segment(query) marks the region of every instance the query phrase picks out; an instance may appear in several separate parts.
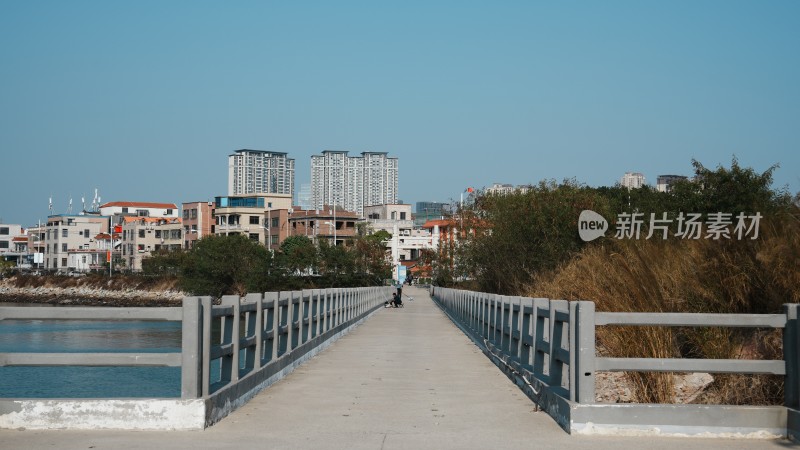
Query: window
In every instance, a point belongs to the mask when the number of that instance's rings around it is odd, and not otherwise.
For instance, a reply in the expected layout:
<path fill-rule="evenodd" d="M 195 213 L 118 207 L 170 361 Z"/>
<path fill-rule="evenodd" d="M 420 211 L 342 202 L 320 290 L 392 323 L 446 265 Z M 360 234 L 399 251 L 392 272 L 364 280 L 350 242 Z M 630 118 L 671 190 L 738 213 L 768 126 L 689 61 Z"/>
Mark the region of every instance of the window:
<path fill-rule="evenodd" d="M 138 233 L 139 238 L 144 238 L 145 236 L 145 231 L 144 229 L 140 229 Z"/>
<path fill-rule="evenodd" d="M 396 213 L 397 212 L 393 211 L 391 213 L 391 220 L 396 220 Z"/>
<path fill-rule="evenodd" d="M 196 219 L 197 217 L 197 209 L 192 209 L 191 212 L 191 217 L 192 219 Z"/>
<path fill-rule="evenodd" d="M 144 244 L 138 244 L 137 248 L 139 252 L 143 252 L 145 248 Z"/>
<path fill-rule="evenodd" d="M 87 261 L 87 259 L 86 255 L 83 255 L 82 258 L 82 262 L 84 265 Z"/>
<path fill-rule="evenodd" d="M 155 238 L 156 238 L 160 239 L 161 237 L 161 230 L 155 230 Z"/>
<path fill-rule="evenodd" d="M 62 252 L 67 252 L 67 244 L 65 243 L 63 243 L 61 248 Z"/>
<path fill-rule="evenodd" d="M 180 229 L 170 230 L 170 238 L 173 239 L 181 239 L 181 231 Z"/>
<path fill-rule="evenodd" d="M 259 216 L 249 216 L 249 223 L 252 225 L 258 225 L 260 221 L 260 220 Z"/>
<path fill-rule="evenodd" d="M 279 236 L 277 235 L 271 235 L 271 244 L 273 245 L 277 245 L 278 243 Z"/>
<path fill-rule="evenodd" d="M 260 240 L 259 239 L 259 235 L 256 233 L 249 233 L 249 239 L 256 241 Z"/>
<path fill-rule="evenodd" d="M 62 258 L 61 261 L 61 266 L 63 267 L 67 267 L 67 258 Z"/>
<path fill-rule="evenodd" d="M 84 229 L 84 236 L 85 238 L 89 238 L 90 236 L 90 230 L 88 229 Z"/>
<path fill-rule="evenodd" d="M 166 214 L 164 214 L 168 216 L 173 214 L 173 210 L 171 209 L 166 209 Z"/>
<path fill-rule="evenodd" d="M 9 241 L 0 241 L 0 249 L 9 249 Z"/>
<path fill-rule="evenodd" d="M 279 218 L 277 217 L 275 217 L 271 219 L 271 227 L 275 228 L 279 227 Z"/>
<path fill-rule="evenodd" d="M 128 208 L 127 207 L 123 207 L 122 209 L 122 213 L 125 214 L 129 212 Z"/>
<path fill-rule="evenodd" d="M 147 210 L 137 210 L 136 212 L 138 217 L 148 217 L 149 215 L 149 211 Z"/>
<path fill-rule="evenodd" d="M 62 229 L 62 237 L 68 237 L 68 229 Z"/>
<path fill-rule="evenodd" d="M 189 217 L 189 210 L 183 210 L 183 219 L 188 219 Z"/>
<path fill-rule="evenodd" d="M 8 235 L 10 234 L 10 230 L 9 227 L 0 227 L 0 235 Z"/>
<path fill-rule="evenodd" d="M 406 220 L 406 212 L 400 212 L 400 220 Z"/>

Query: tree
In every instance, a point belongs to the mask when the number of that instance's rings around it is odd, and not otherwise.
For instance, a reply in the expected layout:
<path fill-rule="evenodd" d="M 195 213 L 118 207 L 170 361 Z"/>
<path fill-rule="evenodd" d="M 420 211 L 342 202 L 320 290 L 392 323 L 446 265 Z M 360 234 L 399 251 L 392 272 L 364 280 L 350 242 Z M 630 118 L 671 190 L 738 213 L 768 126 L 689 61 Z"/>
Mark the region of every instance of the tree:
<path fill-rule="evenodd" d="M 522 291 L 537 272 L 552 269 L 577 253 L 584 244 L 577 234 L 577 223 L 580 212 L 586 208 L 604 214 L 609 210 L 608 201 L 592 189 L 571 180 L 566 180 L 560 184 L 550 181 L 543 181 L 526 192 L 507 195 L 489 195 L 479 196 L 472 210 L 461 211 L 463 226 L 462 235 L 467 240 L 462 249 L 453 249 L 464 252 L 465 258 L 456 258 L 465 261 L 471 274 L 479 284 L 479 289 L 504 294 L 514 294 Z M 447 268 L 439 266 L 439 275 L 448 275 Z M 463 270 L 455 265 L 456 274 Z"/>
<path fill-rule="evenodd" d="M 353 257 L 353 253 L 348 251 L 344 246 L 332 246 L 324 239 L 319 241 L 319 272 L 324 278 L 324 283 L 331 287 L 339 287 L 348 286 L 350 282 L 350 278 L 354 272 L 355 262 Z"/>
<path fill-rule="evenodd" d="M 217 297 L 227 294 L 243 295 L 248 292 L 268 291 L 274 266 L 271 255 L 267 249 L 258 243 L 240 235 L 218 236 L 214 235 L 201 238 L 187 254 L 183 265 L 181 282 L 183 289 L 196 295 L 211 295 Z"/>
<path fill-rule="evenodd" d="M 785 210 L 792 202 L 791 195 L 785 190 L 772 190 L 773 173 L 779 166 L 775 164 L 762 173 L 757 173 L 751 168 L 742 168 L 734 156 L 729 170 L 719 165 L 716 170 L 708 169 L 696 160 L 691 160 L 695 173 L 695 180 L 678 182 L 672 188 L 671 192 L 675 199 L 678 208 L 686 212 L 705 214 L 719 212 L 736 214 L 741 213 L 753 214 L 759 212 L 765 216 L 778 210 Z"/>
<path fill-rule="evenodd" d="M 299 235 L 287 237 L 280 246 L 280 251 L 281 257 L 280 262 L 290 275 L 308 275 L 317 264 L 317 250 L 312 240 L 305 236 Z"/>
<path fill-rule="evenodd" d="M 153 252 L 149 257 L 142 259 L 142 270 L 145 275 L 175 275 L 179 274 L 186 258 L 186 253 L 182 250 L 160 250 Z"/>
<path fill-rule="evenodd" d="M 380 230 L 370 235 L 360 235 L 355 240 L 353 249 L 356 275 L 363 275 L 363 282 L 369 285 L 376 285 L 381 284 L 383 280 L 391 278 L 392 268 L 387 256 L 386 242 L 393 237 L 391 234 L 384 230 Z"/>

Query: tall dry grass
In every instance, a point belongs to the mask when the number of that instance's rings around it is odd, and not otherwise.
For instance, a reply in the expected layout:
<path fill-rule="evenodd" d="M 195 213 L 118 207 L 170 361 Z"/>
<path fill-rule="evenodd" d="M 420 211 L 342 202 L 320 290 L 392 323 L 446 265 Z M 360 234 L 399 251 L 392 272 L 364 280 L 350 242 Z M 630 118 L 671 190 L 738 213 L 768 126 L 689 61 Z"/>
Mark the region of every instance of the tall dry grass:
<path fill-rule="evenodd" d="M 800 303 L 800 223 L 795 215 L 786 215 L 762 224 L 757 240 L 607 240 L 599 244 L 585 248 L 578 256 L 553 272 L 538 275 L 526 294 L 530 296 L 594 301 L 598 311 L 655 312 L 780 313 L 783 303 Z M 770 359 L 782 359 L 781 330 L 766 330 L 710 328 L 626 327 L 600 327 L 596 335 L 599 352 L 616 357 Z M 779 404 L 782 400 L 782 378 L 768 376 L 717 375 L 711 388 L 700 400 L 705 402 L 732 404 Z M 637 402 L 671 403 L 674 391 L 673 376 L 666 373 L 627 373 Z"/>

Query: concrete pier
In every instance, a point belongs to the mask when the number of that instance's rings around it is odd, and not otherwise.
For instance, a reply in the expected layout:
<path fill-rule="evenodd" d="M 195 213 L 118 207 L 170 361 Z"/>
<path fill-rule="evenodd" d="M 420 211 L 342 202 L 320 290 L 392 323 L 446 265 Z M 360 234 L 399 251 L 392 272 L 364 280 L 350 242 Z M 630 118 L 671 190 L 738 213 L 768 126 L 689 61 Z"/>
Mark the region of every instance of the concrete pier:
<path fill-rule="evenodd" d="M 36 448 L 101 449 L 267 448 L 272 449 L 546 449 L 550 448 L 591 449 L 647 448 L 654 449 L 727 449 L 780 448 L 789 445 L 786 441 L 775 440 L 600 436 L 569 436 L 545 413 L 536 411 L 535 405 L 506 378 L 430 299 L 425 290 L 411 287 L 403 290 L 415 300 L 406 299 L 403 309 L 383 309 L 349 334 L 217 424 L 203 431 L 46 431 L 0 430 L 0 449 Z"/>

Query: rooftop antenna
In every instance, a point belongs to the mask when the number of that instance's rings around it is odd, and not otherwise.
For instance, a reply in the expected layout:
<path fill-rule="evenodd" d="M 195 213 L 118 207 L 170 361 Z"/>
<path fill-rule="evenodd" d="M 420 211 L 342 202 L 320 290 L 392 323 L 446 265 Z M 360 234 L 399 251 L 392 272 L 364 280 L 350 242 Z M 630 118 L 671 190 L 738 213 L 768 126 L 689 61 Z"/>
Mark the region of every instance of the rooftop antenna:
<path fill-rule="evenodd" d="M 94 191 L 94 196 L 91 207 L 93 212 L 97 212 L 98 208 L 99 197 L 98 196 L 98 190 L 96 187 Z"/>
<path fill-rule="evenodd" d="M 72 199 L 71 194 L 70 194 L 68 206 L 67 210 L 67 214 L 71 214 L 72 212 Z"/>
<path fill-rule="evenodd" d="M 82 202 L 82 210 L 85 214 L 86 210 L 86 205 L 85 194 L 82 194 L 81 200 Z"/>

